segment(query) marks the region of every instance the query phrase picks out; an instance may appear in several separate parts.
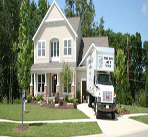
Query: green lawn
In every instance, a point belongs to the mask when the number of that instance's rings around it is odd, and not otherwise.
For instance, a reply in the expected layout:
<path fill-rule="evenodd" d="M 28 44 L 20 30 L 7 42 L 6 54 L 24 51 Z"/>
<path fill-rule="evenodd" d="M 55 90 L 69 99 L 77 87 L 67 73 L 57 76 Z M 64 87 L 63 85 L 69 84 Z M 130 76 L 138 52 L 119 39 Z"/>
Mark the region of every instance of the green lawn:
<path fill-rule="evenodd" d="M 144 115 L 146 116 L 140 116 L 130 117 L 130 118 L 138 121 L 143 123 L 148 124 L 148 115 Z"/>
<path fill-rule="evenodd" d="M 51 109 L 43 107 L 38 105 L 30 104 L 26 104 L 25 106 L 26 110 L 24 114 L 24 121 L 31 121 L 48 120 L 55 120 L 72 119 L 81 119 L 88 118 L 85 114 L 78 110 L 74 110 L 66 109 L 67 110 L 61 109 Z M 6 119 L 20 121 L 22 120 L 22 105 L 6 105 L 0 104 L 0 119 Z"/>
<path fill-rule="evenodd" d="M 148 107 L 141 107 L 135 106 L 125 105 L 121 105 L 123 108 L 125 106 L 126 109 L 130 111 L 131 114 L 138 113 L 148 113 Z"/>
<path fill-rule="evenodd" d="M 85 122 L 83 123 L 65 123 L 53 124 L 55 123 L 49 124 L 27 124 L 25 125 L 29 126 L 28 130 L 22 132 L 20 131 L 16 131 L 15 128 L 20 124 L 8 123 L 0 123 L 0 136 L 34 136 L 38 136 L 42 137 L 49 136 L 53 137 L 57 136 L 59 137 L 76 136 L 85 135 L 98 134 L 102 133 L 102 132 L 97 123 L 97 122 Z"/>

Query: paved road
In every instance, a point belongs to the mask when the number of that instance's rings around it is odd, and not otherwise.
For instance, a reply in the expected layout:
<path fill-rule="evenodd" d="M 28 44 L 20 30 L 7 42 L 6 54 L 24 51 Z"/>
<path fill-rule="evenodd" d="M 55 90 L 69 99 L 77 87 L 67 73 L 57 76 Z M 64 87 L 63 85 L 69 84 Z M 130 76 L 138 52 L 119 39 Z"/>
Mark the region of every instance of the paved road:
<path fill-rule="evenodd" d="M 102 131 L 104 136 L 120 136 L 134 133 L 138 131 L 138 132 L 143 131 L 147 131 L 148 129 L 148 125 L 144 124 L 140 122 L 138 122 L 129 118 L 129 117 L 133 115 L 129 115 L 121 116 L 116 114 L 116 116 L 115 120 L 113 120 L 111 119 L 111 115 L 109 114 L 105 114 L 101 116 L 101 119 L 98 119 L 97 122 L 100 127 Z M 93 109 L 88 107 L 88 104 L 80 104 L 79 106 L 78 104 L 78 109 L 85 113 L 86 115 L 92 119 L 96 119 L 95 114 L 93 110 Z M 135 114 L 132 116 L 141 115 L 148 115 L 148 113 L 144 114 Z"/>

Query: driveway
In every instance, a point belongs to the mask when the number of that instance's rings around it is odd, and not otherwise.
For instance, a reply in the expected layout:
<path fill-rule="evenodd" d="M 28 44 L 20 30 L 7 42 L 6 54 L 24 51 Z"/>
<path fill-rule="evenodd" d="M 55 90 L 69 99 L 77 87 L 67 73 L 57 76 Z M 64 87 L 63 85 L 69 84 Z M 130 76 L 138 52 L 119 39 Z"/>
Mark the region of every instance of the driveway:
<path fill-rule="evenodd" d="M 113 121 L 111 118 L 111 114 L 103 114 L 101 117 L 101 119 L 98 119 L 97 122 L 100 127 L 102 131 L 104 136 L 124 136 L 132 134 L 138 132 L 136 133 L 148 131 L 148 125 L 144 124 L 140 122 L 138 122 L 129 118 L 131 116 L 136 116 L 137 114 L 134 114 L 121 116 L 116 114 L 116 117 Z M 83 112 L 89 117 L 91 118 L 89 119 L 96 119 L 95 113 L 92 108 L 89 108 L 87 103 L 83 104 L 81 104 L 76 107 Z M 145 114 L 138 114 L 139 115 L 143 115 Z M 148 115 L 147 112 L 145 115 Z"/>

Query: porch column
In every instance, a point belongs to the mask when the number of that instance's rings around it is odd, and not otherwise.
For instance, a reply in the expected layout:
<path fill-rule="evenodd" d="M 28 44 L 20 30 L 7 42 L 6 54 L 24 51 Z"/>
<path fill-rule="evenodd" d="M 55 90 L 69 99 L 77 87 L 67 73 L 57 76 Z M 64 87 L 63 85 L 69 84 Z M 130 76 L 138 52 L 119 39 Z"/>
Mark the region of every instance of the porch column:
<path fill-rule="evenodd" d="M 34 96 L 38 96 L 36 94 L 36 84 L 35 73 L 34 74 Z"/>
<path fill-rule="evenodd" d="M 75 98 L 75 87 L 74 78 L 74 74 L 73 72 L 73 76 L 72 89 L 72 98 Z"/>
<path fill-rule="evenodd" d="M 47 96 L 47 73 L 45 73 L 45 79 L 44 92 L 44 100 L 46 100 Z"/>
<path fill-rule="evenodd" d="M 34 93 L 33 88 L 33 84 L 32 75 L 34 74 L 31 74 L 31 78 L 30 89 L 30 96 L 33 96 L 34 95 L 33 91 Z"/>
<path fill-rule="evenodd" d="M 56 89 L 56 93 L 59 93 L 60 79 L 60 75 L 61 74 L 57 73 L 57 82 Z"/>

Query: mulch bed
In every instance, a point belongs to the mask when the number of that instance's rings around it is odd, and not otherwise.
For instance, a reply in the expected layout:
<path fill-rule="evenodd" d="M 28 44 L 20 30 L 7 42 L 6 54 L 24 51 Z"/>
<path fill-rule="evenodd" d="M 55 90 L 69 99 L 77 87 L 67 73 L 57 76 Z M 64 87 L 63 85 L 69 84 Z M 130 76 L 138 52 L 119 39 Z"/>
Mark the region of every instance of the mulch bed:
<path fill-rule="evenodd" d="M 20 131 L 26 131 L 28 128 L 28 126 L 24 125 L 20 125 L 16 127 L 15 130 Z"/>
<path fill-rule="evenodd" d="M 115 112 L 120 115 L 130 114 L 130 111 L 125 109 L 123 109 L 121 114 L 119 113 L 117 107 L 115 111 Z"/>
<path fill-rule="evenodd" d="M 46 101 L 42 100 L 40 104 L 37 103 L 39 102 L 35 100 L 31 100 L 30 104 L 34 104 L 38 105 L 49 108 L 56 109 L 77 109 L 73 107 L 75 106 L 73 105 L 74 106 L 69 106 L 66 104 L 71 102 L 63 101 L 63 105 L 61 107 L 60 105 L 56 106 L 55 107 L 55 102 L 51 103 L 53 104 L 48 105 Z M 29 104 L 29 103 L 28 102 L 28 104 Z M 78 103 L 77 104 L 78 106 Z"/>

